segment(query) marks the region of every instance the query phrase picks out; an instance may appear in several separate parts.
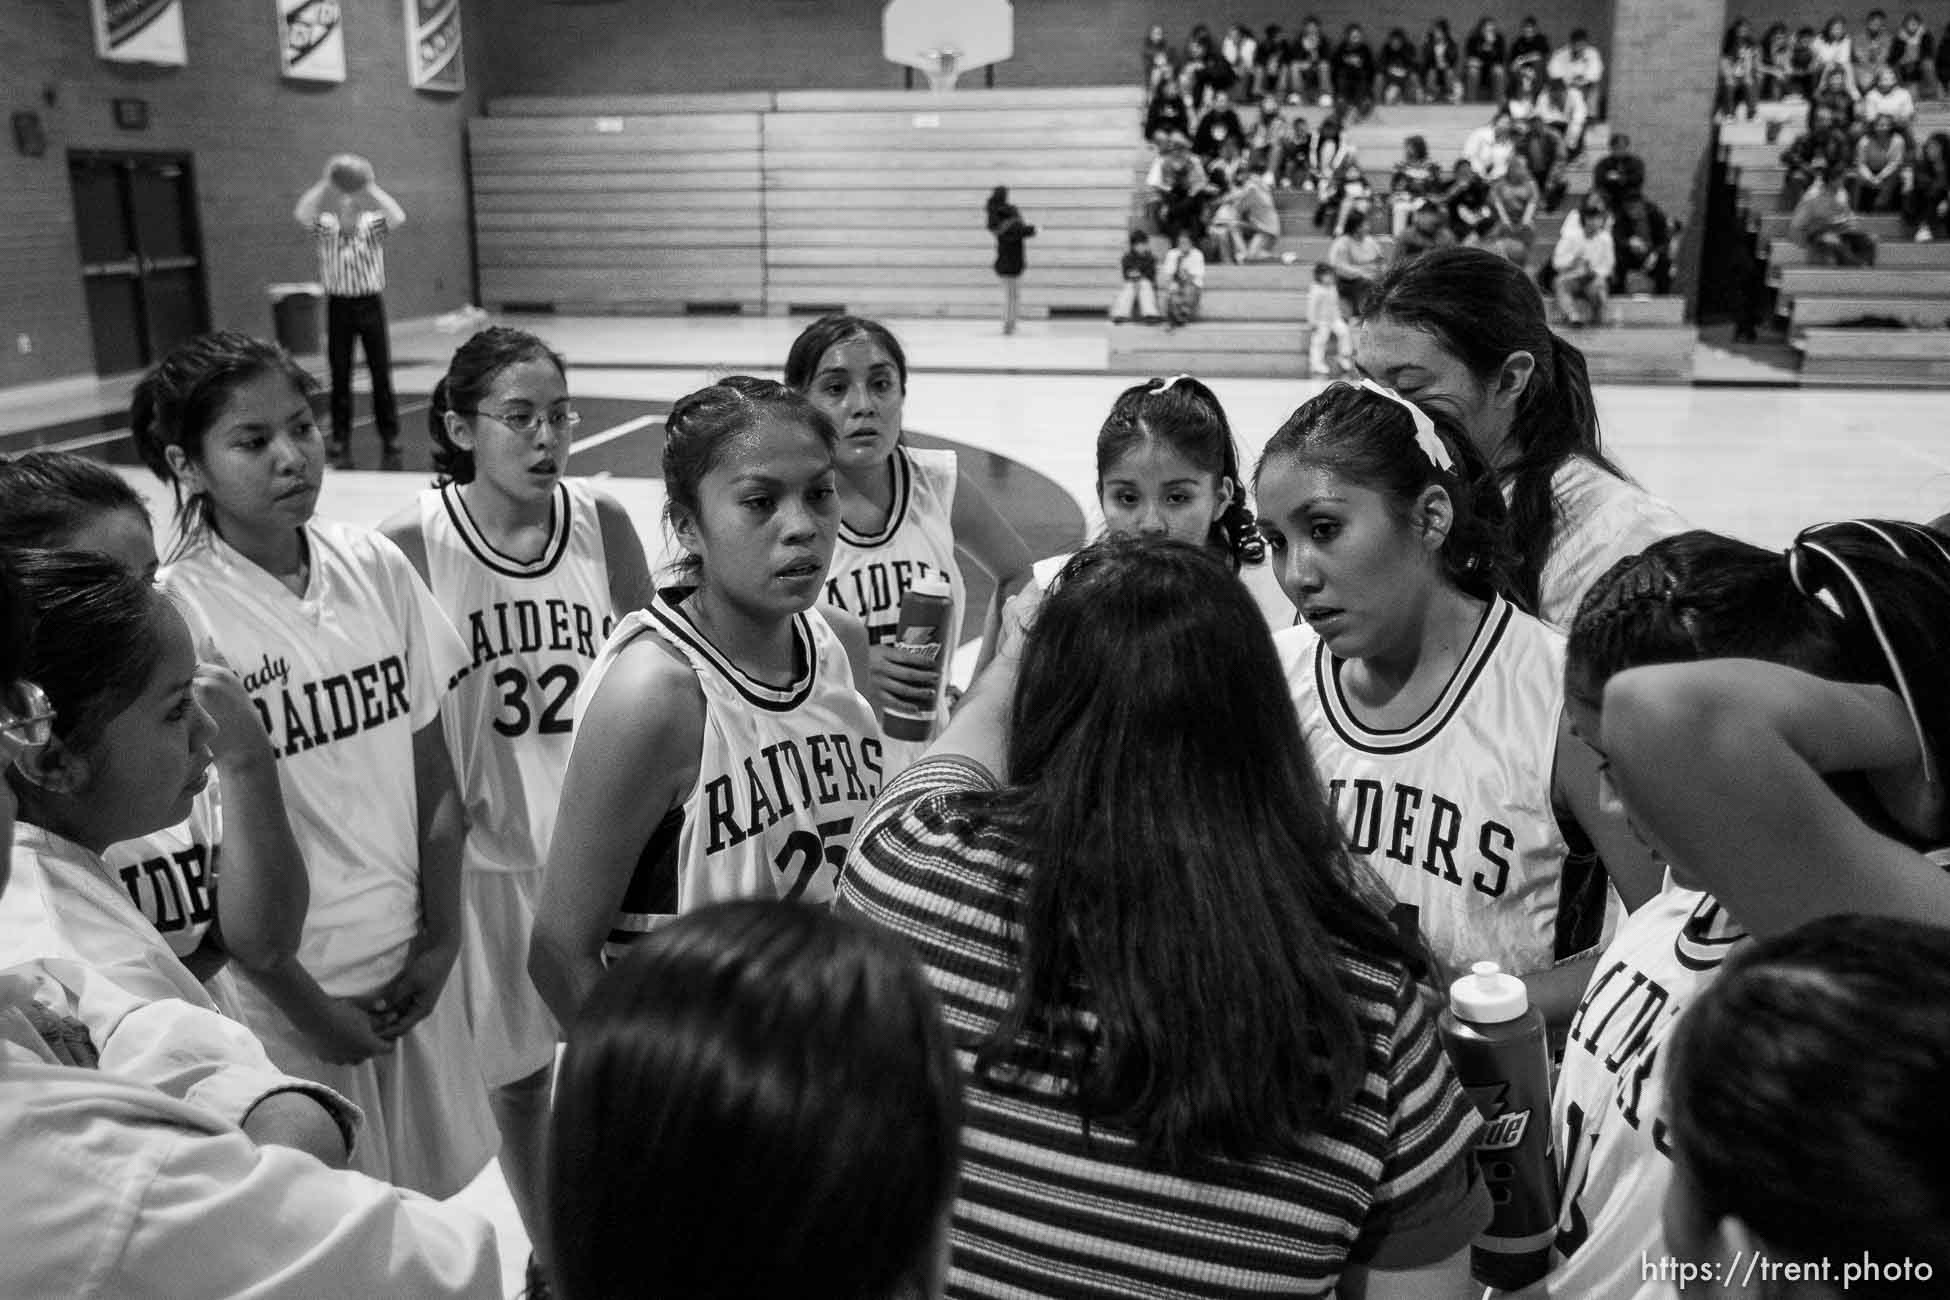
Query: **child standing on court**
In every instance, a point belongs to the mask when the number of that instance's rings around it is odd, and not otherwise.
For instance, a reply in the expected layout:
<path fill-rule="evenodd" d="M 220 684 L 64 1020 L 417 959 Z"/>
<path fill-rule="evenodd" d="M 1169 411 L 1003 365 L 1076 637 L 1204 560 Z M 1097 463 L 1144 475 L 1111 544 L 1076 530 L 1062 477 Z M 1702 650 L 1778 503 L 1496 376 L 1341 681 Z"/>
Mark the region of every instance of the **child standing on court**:
<path fill-rule="evenodd" d="M 1307 318 L 1310 329 L 1309 339 L 1310 373 L 1316 377 L 1331 374 L 1326 359 L 1328 342 L 1333 341 L 1337 346 L 1336 365 L 1342 372 L 1352 373 L 1351 334 L 1343 313 L 1341 295 L 1333 266 L 1326 262 L 1316 262 L 1314 269 L 1313 282 L 1308 291 Z"/>

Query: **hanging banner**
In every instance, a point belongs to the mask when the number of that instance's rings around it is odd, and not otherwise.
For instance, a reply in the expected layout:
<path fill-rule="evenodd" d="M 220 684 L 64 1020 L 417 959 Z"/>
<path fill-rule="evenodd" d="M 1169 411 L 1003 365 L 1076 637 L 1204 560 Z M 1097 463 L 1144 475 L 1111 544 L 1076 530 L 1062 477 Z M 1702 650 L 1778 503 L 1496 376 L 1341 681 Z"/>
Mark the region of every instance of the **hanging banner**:
<path fill-rule="evenodd" d="M 188 61 L 181 0 L 90 0 L 98 56 L 110 61 L 182 66 Z"/>
<path fill-rule="evenodd" d="M 281 63 L 283 75 L 288 79 L 316 82 L 343 82 L 347 76 L 341 0 L 275 0 L 279 16 Z"/>
<path fill-rule="evenodd" d="M 404 0 L 411 85 L 414 89 L 457 93 L 464 88 L 462 54 L 461 0 Z"/>

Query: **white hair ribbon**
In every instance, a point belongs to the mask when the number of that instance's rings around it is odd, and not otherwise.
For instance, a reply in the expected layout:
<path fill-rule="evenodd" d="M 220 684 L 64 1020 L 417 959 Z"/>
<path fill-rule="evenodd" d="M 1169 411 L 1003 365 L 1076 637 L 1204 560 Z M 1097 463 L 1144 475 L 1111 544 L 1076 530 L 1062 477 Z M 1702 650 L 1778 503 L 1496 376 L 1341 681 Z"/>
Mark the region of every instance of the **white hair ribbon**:
<path fill-rule="evenodd" d="M 1196 377 L 1188 373 L 1181 373 L 1169 379 L 1155 379 L 1149 392 L 1162 393 L 1170 390 L 1181 382 L 1188 381 L 1197 382 Z"/>
<path fill-rule="evenodd" d="M 1440 471 L 1454 474 L 1455 464 L 1450 452 L 1436 431 L 1433 421 L 1429 415 L 1397 392 L 1370 379 L 1362 379 L 1355 387 L 1377 395 L 1400 406 L 1410 417 L 1414 427 L 1418 446 L 1432 465 Z"/>

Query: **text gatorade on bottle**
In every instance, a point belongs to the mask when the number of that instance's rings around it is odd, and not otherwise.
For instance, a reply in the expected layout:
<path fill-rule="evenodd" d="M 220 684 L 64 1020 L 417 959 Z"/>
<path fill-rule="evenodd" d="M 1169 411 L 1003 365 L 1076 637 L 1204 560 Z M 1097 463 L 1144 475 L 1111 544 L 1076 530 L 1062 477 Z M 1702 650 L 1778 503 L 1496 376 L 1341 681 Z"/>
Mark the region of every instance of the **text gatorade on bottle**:
<path fill-rule="evenodd" d="M 1501 1289 L 1517 1289 L 1535 1282 L 1549 1271 L 1558 1210 L 1558 1184 L 1551 1130 L 1549 1061 L 1543 1016 L 1530 1007 L 1523 982 L 1488 961 L 1473 964 L 1471 974 L 1453 982 L 1448 1006 L 1437 1021 L 1459 1081 L 1486 1121 L 1475 1154 L 1494 1206 L 1492 1224 L 1472 1247 L 1472 1273 L 1479 1283 Z"/>
<path fill-rule="evenodd" d="M 931 663 L 937 674 L 933 700 L 924 711 L 891 702 L 881 709 L 880 720 L 886 737 L 906 741 L 924 741 L 931 737 L 936 719 L 942 685 L 953 648 L 946 644 L 953 613 L 951 587 L 945 578 L 930 576 L 919 579 L 902 597 L 895 643 L 908 661 L 918 666 Z"/>

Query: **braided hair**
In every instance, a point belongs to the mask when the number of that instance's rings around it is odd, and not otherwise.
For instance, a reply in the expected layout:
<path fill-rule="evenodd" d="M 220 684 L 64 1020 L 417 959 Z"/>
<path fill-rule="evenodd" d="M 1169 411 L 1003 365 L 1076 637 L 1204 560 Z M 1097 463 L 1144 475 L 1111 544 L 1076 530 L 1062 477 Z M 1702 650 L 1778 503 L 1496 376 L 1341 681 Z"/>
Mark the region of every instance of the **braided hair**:
<path fill-rule="evenodd" d="M 1127 454 L 1151 440 L 1162 441 L 1190 465 L 1232 485 L 1232 501 L 1211 526 L 1207 543 L 1225 557 L 1234 570 L 1264 561 L 1265 546 L 1246 496 L 1236 445 L 1224 409 L 1210 387 L 1188 374 L 1168 380 L 1155 378 L 1123 390 L 1116 399 L 1099 432 L 1096 449 L 1097 476 L 1100 496 L 1105 478 Z"/>

